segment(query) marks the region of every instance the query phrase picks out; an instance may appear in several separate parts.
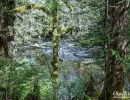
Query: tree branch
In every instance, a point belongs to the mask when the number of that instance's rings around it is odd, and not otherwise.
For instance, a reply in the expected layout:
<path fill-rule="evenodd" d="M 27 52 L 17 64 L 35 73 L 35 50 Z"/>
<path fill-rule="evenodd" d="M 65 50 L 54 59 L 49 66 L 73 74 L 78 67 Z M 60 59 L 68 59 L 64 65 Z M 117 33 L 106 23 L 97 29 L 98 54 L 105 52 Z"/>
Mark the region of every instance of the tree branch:
<path fill-rule="evenodd" d="M 71 26 L 66 29 L 61 30 L 61 34 L 59 35 L 63 35 L 70 32 L 72 33 L 72 32 L 74 28 L 75 27 Z"/>
<path fill-rule="evenodd" d="M 21 6 L 13 9 L 8 12 L 10 14 L 23 13 L 30 9 L 35 9 L 42 10 L 45 14 L 50 15 L 52 15 L 50 10 L 48 10 L 45 6 L 41 5 L 32 4 L 28 4 L 28 5 Z"/>
<path fill-rule="evenodd" d="M 74 10 L 72 8 L 72 6 L 70 3 L 69 4 L 67 0 L 62 0 L 70 10 L 70 11 Z"/>

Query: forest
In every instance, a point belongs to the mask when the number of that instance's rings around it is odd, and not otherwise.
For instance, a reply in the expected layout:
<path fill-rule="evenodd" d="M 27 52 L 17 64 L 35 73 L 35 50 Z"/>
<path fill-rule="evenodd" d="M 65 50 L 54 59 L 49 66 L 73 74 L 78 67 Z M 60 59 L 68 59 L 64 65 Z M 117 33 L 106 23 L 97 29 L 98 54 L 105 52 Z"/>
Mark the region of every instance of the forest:
<path fill-rule="evenodd" d="M 130 100 L 130 30 L 130 23 L 129 19 L 130 17 L 129 8 L 130 4 L 130 0 L 0 0 L 0 100 Z"/>

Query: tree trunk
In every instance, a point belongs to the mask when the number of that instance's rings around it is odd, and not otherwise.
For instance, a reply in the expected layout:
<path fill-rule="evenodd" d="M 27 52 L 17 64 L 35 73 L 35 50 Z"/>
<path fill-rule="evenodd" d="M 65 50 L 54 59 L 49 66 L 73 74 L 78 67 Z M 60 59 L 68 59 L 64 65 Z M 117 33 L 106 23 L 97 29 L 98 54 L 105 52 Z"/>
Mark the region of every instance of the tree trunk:
<path fill-rule="evenodd" d="M 0 43 L 0 47 L 2 50 L 3 48 L 4 54 L 6 57 L 9 56 L 9 51 L 13 51 L 11 50 L 9 49 L 12 49 L 11 41 L 13 41 L 13 36 L 10 36 L 9 33 L 9 27 L 13 27 L 14 25 L 15 16 L 7 14 L 9 13 L 7 12 L 15 7 L 15 0 L 1 0 L 0 5 L 2 5 L 0 8 L 1 15 L 0 22 L 0 38 L 1 38 Z"/>
<path fill-rule="evenodd" d="M 104 85 L 104 88 L 102 93 L 100 97 L 99 96 L 99 100 L 115 100 L 114 97 L 114 93 L 123 93 L 124 89 L 124 85 L 125 77 L 124 79 L 125 65 L 126 67 L 124 60 L 126 57 L 128 40 L 127 39 L 127 33 L 128 15 L 128 7 L 129 5 L 127 1 L 117 0 L 109 0 L 109 10 L 110 22 L 109 24 L 111 28 L 111 32 L 110 30 L 109 35 L 110 40 L 108 40 L 107 47 L 107 63 L 105 67 L 106 67 L 106 77 Z M 119 97 L 118 96 L 116 100 L 121 100 L 123 99 Z"/>
<path fill-rule="evenodd" d="M 52 75 L 53 85 L 53 99 L 55 100 L 59 100 L 59 94 L 58 96 L 59 92 L 59 79 L 58 81 L 59 73 L 59 64 L 58 66 L 59 62 L 58 50 L 59 44 L 59 36 L 57 30 L 58 30 L 58 26 L 57 13 L 57 5 L 58 5 L 56 0 L 53 0 L 53 13 L 52 11 L 53 17 L 53 31 L 52 29 L 53 35 L 53 59 L 52 63 L 53 69 Z"/>
<path fill-rule="evenodd" d="M 9 35 L 10 31 L 9 33 L 10 30 L 9 27 L 11 27 L 13 29 L 12 27 L 14 26 L 14 22 L 15 18 L 14 16 L 8 14 L 8 11 L 14 8 L 15 6 L 15 0 L 0 0 L 0 49 L 3 56 L 3 54 L 7 57 L 13 52 L 10 52 L 10 49 L 12 49 L 11 41 L 15 40 L 14 39 L 14 37 Z M 1 91 L 4 92 L 4 98 L 1 100 L 11 100 L 16 96 L 12 96 L 12 94 L 8 91 L 10 91 L 9 87 L 9 83 L 6 81 L 5 91 Z M 8 79 L 9 77 L 7 74 L 6 78 Z"/>

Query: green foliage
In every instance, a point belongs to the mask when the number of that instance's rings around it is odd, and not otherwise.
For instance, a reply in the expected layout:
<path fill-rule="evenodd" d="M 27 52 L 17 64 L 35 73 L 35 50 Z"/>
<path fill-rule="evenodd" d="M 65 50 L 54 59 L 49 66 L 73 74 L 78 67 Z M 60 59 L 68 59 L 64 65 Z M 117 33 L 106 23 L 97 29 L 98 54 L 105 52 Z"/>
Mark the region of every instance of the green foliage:
<path fill-rule="evenodd" d="M 12 60 L 8 58 L 2 57 L 0 59 L 0 88 L 4 88 L 8 89 L 9 93 L 7 94 L 8 96 L 13 95 L 14 97 L 18 97 L 20 99 L 18 100 L 22 100 L 30 93 L 34 93 L 32 92 L 33 88 L 34 77 L 37 73 L 38 74 L 40 83 L 39 83 L 41 95 L 42 100 L 46 99 L 51 100 L 52 98 L 52 83 L 50 79 L 49 73 L 47 73 L 49 72 L 44 69 L 48 67 L 42 68 L 41 66 L 41 69 L 37 70 L 36 66 L 35 66 L 32 64 L 26 62 L 20 61 L 13 61 L 13 63 L 12 64 Z M 39 74 L 38 72 L 39 70 Z"/>
<path fill-rule="evenodd" d="M 52 29 L 53 24 L 52 21 L 52 14 L 54 13 L 56 6 L 58 9 L 57 17 L 59 22 L 57 22 L 58 26 L 58 35 L 61 34 L 71 33 L 71 34 L 75 31 L 74 26 L 80 28 L 76 34 L 76 31 L 73 37 L 79 41 L 78 45 L 84 47 L 93 48 L 94 46 L 101 47 L 99 52 L 93 52 L 93 57 L 95 61 L 96 66 L 99 65 L 103 69 L 105 65 L 104 61 L 105 55 L 105 42 L 106 37 L 108 43 L 112 42 L 116 39 L 111 39 L 108 33 L 108 29 L 103 27 L 104 7 L 104 1 L 100 0 L 96 1 L 97 0 L 72 0 L 69 2 L 66 0 L 55 0 L 55 5 L 53 0 L 45 0 L 39 2 L 44 2 L 43 4 L 35 3 L 31 3 L 27 0 L 26 2 L 19 1 L 19 7 L 15 8 L 8 13 L 12 14 L 21 12 L 23 14 L 18 14 L 19 17 L 18 24 L 16 24 L 16 44 L 22 41 L 21 37 L 24 38 L 23 41 L 28 44 L 30 42 L 39 41 L 38 38 L 40 37 L 44 38 Z M 19 98 L 19 100 L 23 100 L 28 94 L 32 95 L 37 94 L 41 96 L 41 100 L 53 100 L 53 95 L 52 78 L 50 77 L 50 73 L 48 67 L 47 62 L 44 58 L 41 52 L 39 54 L 35 50 L 33 51 L 34 55 L 30 54 L 34 59 L 33 63 L 26 61 L 29 59 L 24 59 L 20 56 L 13 61 L 10 58 L 0 57 L 0 88 L 5 88 L 9 91 L 8 96 L 12 95 Z M 67 65 L 63 68 L 59 67 L 61 72 L 60 75 L 60 82 L 61 80 L 60 89 L 60 95 L 62 99 L 62 96 L 70 96 L 70 98 L 82 99 L 83 94 L 85 90 L 83 89 L 87 87 L 90 79 L 84 78 L 83 79 L 79 78 L 70 80 L 66 80 L 61 76 L 68 77 L 68 73 L 66 74 L 63 72 L 61 70 L 65 69 L 65 71 L 70 71 L 76 65 L 74 65 L 67 69 L 71 65 Z M 122 59 L 117 51 L 112 49 L 110 52 L 118 60 L 122 60 L 127 63 L 128 70 L 130 70 L 130 55 L 126 60 Z M 35 76 L 39 77 L 38 78 L 38 85 L 40 89 L 38 92 L 33 92 L 34 86 Z M 86 100 L 93 100 L 89 94 L 86 94 Z M 85 69 L 83 65 L 83 71 L 85 73 L 90 70 L 87 63 L 88 68 Z M 90 69 L 95 69 L 92 65 Z M 80 24 L 76 23 L 80 21 L 82 22 Z M 81 31 L 81 40 L 79 35 Z M 27 49 L 25 48 L 24 52 L 26 53 Z M 79 68 L 75 70 L 78 71 L 80 69 L 80 65 Z M 71 13 L 66 11 L 69 9 Z M 49 47 L 53 45 L 52 44 L 47 46 Z M 85 20 L 87 23 L 83 24 Z M 95 74 L 96 70 L 92 73 Z M 65 20 L 64 16 L 67 16 Z M 74 21 L 76 22 L 71 22 L 70 20 Z M 20 29 L 18 29 L 22 26 L 24 26 Z M 49 66 L 51 63 L 49 60 Z M 90 82 L 91 86 L 93 83 Z M 26 12 L 29 14 L 27 16 Z M 23 17 L 24 15 L 28 17 Z M 63 30 L 61 29 L 63 25 Z M 89 92 L 93 89 L 91 88 Z M 33 40 L 31 37 L 34 37 Z M 34 21 L 32 20 L 34 17 Z M 56 38 L 57 42 L 59 42 Z M 56 52 L 58 52 L 58 48 L 57 50 Z M 0 97 L 2 97 L 1 95 L 0 93 Z M 38 11 L 41 10 L 42 12 Z M 31 41 L 28 40 L 32 39 Z M 65 5 L 65 10 L 64 8 Z M 88 26 L 86 27 L 83 26 Z M 99 71 L 102 72 L 104 71 Z"/>
<path fill-rule="evenodd" d="M 111 50 L 113 57 L 116 53 L 116 51 L 115 50 Z"/>
<path fill-rule="evenodd" d="M 84 36 L 80 43 L 81 45 L 82 47 L 82 45 L 88 47 L 96 46 L 100 46 L 103 47 L 104 45 L 105 35 L 103 34 L 107 34 L 107 31 L 105 30 L 108 30 L 103 27 L 103 24 L 100 20 L 99 18 L 99 21 L 94 24 L 96 25 L 94 25 L 89 28 L 90 32 Z"/>

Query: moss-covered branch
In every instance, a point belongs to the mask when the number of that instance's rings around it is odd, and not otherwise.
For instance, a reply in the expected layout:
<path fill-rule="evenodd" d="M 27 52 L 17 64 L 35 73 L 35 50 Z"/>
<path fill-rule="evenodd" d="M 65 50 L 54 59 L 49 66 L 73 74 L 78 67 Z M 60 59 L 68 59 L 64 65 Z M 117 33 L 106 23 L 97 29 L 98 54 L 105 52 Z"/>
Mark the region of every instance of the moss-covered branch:
<path fill-rule="evenodd" d="M 23 13 L 30 9 L 36 9 L 41 10 L 48 15 L 51 15 L 50 9 L 49 11 L 45 6 L 41 5 L 32 4 L 28 4 L 28 5 L 21 6 L 13 9 L 8 12 L 10 14 Z"/>
<path fill-rule="evenodd" d="M 70 11 L 74 10 L 72 8 L 72 5 L 66 0 L 62 0 L 70 10 Z"/>
<path fill-rule="evenodd" d="M 65 35 L 63 34 L 71 33 L 71 35 L 74 28 L 75 27 L 71 26 L 66 29 L 61 30 L 61 34 L 59 35 Z"/>

